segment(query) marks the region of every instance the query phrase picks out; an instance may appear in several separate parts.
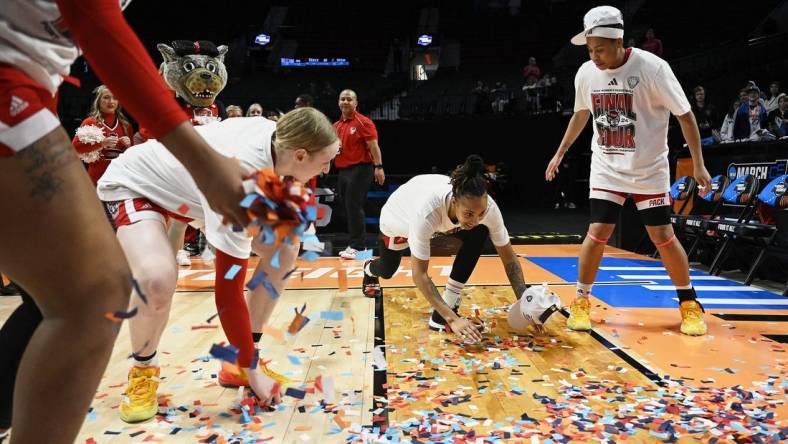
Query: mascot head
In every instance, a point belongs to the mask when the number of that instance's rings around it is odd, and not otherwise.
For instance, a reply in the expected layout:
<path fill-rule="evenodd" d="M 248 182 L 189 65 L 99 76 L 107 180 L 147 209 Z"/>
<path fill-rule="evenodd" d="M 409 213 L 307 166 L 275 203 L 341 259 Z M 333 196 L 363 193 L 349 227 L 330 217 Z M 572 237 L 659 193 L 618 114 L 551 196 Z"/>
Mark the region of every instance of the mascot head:
<path fill-rule="evenodd" d="M 227 46 L 223 45 L 216 47 L 212 42 L 203 40 L 197 41 L 176 40 L 172 42 L 172 47 L 161 43 L 156 45 L 163 57 L 162 69 L 165 80 L 178 96 L 193 106 L 204 107 L 211 106 L 219 93 L 225 87 L 227 80 L 227 74 L 224 62 L 224 57 L 228 50 Z"/>

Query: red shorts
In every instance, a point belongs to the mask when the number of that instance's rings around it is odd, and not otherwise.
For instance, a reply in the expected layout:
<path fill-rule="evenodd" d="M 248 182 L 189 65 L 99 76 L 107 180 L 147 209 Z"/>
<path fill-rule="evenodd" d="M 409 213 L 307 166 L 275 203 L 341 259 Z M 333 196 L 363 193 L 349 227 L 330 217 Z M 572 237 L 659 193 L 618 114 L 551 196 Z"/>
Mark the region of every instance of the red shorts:
<path fill-rule="evenodd" d="M 643 210 L 663 206 L 672 206 L 671 197 L 669 192 L 654 194 L 640 194 L 628 193 L 596 188 L 592 188 L 588 198 L 607 200 L 615 203 L 619 205 L 623 205 L 627 197 L 631 196 L 638 210 Z"/>
<path fill-rule="evenodd" d="M 57 98 L 22 71 L 10 65 L 0 63 L 0 157 L 6 157 L 11 156 L 32 144 L 56 128 L 60 126 L 60 122 L 56 115 Z"/>
<path fill-rule="evenodd" d="M 409 246 L 408 239 L 403 237 L 390 237 L 385 235 L 381 233 L 380 238 L 383 243 L 387 249 L 395 251 L 406 250 Z"/>
<path fill-rule="evenodd" d="M 131 225 L 142 220 L 158 220 L 165 224 L 170 217 L 188 224 L 193 219 L 191 219 L 164 209 L 154 203 L 150 202 L 147 198 L 134 198 L 118 201 L 104 202 L 105 207 L 116 229 L 122 226 Z"/>

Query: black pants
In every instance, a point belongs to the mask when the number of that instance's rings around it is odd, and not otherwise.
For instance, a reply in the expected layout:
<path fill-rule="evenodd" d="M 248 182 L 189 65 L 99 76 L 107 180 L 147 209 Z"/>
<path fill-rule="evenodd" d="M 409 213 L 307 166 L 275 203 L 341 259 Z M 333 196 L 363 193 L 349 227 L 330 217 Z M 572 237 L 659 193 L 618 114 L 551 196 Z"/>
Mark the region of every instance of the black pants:
<path fill-rule="evenodd" d="M 364 206 L 367 194 L 371 186 L 374 175 L 374 169 L 372 164 L 366 163 L 362 163 L 339 169 L 338 186 L 338 192 L 342 200 L 345 210 L 347 220 L 349 236 L 349 246 L 357 250 L 361 250 L 365 249 L 365 237 L 366 235 Z"/>
<path fill-rule="evenodd" d="M 12 416 L 13 396 L 16 375 L 22 356 L 31 337 L 42 320 L 42 315 L 32 298 L 20 287 L 23 302 L 11 315 L 2 326 L 0 330 L 0 372 L 0 429 L 10 428 Z"/>
<path fill-rule="evenodd" d="M 470 230 L 461 230 L 450 235 L 462 241 L 462 244 L 456 255 L 450 274 L 450 279 L 463 284 L 467 282 L 479 259 L 484 243 L 489 236 L 489 229 L 484 225 L 479 225 Z M 380 256 L 370 264 L 370 271 L 376 276 L 386 279 L 391 278 L 399 267 L 404 250 L 390 250 L 381 240 L 380 245 Z"/>

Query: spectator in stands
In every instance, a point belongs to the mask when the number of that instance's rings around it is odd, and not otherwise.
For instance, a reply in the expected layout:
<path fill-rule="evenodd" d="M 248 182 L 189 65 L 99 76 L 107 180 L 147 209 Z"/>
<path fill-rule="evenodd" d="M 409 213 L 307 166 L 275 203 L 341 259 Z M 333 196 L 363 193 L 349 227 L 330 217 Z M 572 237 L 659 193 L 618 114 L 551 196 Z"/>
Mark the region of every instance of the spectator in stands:
<path fill-rule="evenodd" d="M 533 78 L 534 82 L 538 81 L 541 76 L 541 71 L 536 61 L 535 57 L 529 57 L 529 61 L 527 65 L 523 68 L 523 76 L 527 84 L 529 79 Z"/>
<path fill-rule="evenodd" d="M 352 90 L 346 89 L 339 94 L 339 107 L 342 114 L 339 120 L 333 123 L 341 142 L 341 149 L 334 161 L 338 174 L 338 193 L 343 201 L 348 224 L 349 246 L 338 255 L 346 259 L 355 259 L 357 253 L 365 248 L 366 226 L 364 208 L 366 197 L 373 180 L 381 186 L 385 180 L 381 150 L 378 144 L 378 134 L 374 121 L 357 112 L 358 102 L 356 93 Z"/>
<path fill-rule="evenodd" d="M 475 87 L 470 91 L 474 98 L 474 114 L 487 114 L 491 109 L 490 91 L 489 89 L 482 80 L 478 80 Z"/>
<path fill-rule="evenodd" d="M 701 138 L 702 145 L 708 145 L 716 143 L 715 134 L 716 131 L 715 126 L 719 119 L 717 111 L 714 105 L 706 102 L 705 88 L 702 86 L 696 86 L 693 91 L 692 111 L 695 116 L 698 126 Z"/>
<path fill-rule="evenodd" d="M 760 97 L 760 91 L 757 86 L 751 86 L 748 92 L 747 100 L 742 103 L 737 111 L 734 120 L 734 126 L 733 131 L 735 140 L 740 140 L 744 139 L 755 140 L 759 139 L 759 131 L 766 128 L 766 113 L 765 108 Z"/>
<path fill-rule="evenodd" d="M 629 39 L 627 41 L 626 47 L 629 48 L 633 48 L 637 47 L 636 41 L 634 37 L 629 37 Z"/>
<path fill-rule="evenodd" d="M 278 121 L 282 114 L 280 111 L 276 110 L 271 110 L 266 113 L 265 117 L 270 120 L 276 122 Z"/>
<path fill-rule="evenodd" d="M 541 95 L 542 85 L 540 85 L 538 81 L 533 78 L 529 78 L 526 82 L 522 89 L 525 93 L 526 101 L 528 112 L 541 112 Z"/>
<path fill-rule="evenodd" d="M 310 95 L 305 93 L 297 96 L 295 100 L 294 108 L 309 107 L 314 107 L 314 98 Z"/>
<path fill-rule="evenodd" d="M 769 89 L 769 96 L 765 102 L 766 112 L 770 113 L 778 108 L 779 102 L 780 90 L 780 86 L 779 82 L 775 81 L 770 84 Z"/>
<path fill-rule="evenodd" d="M 228 118 L 243 117 L 243 112 L 241 108 L 239 106 L 235 105 L 229 105 L 226 109 L 226 117 Z"/>
<path fill-rule="evenodd" d="M 729 106 L 728 111 L 725 116 L 721 127 L 719 132 L 721 142 L 730 142 L 734 141 L 734 127 L 735 117 L 738 110 L 741 104 L 741 99 L 737 99 Z"/>
<path fill-rule="evenodd" d="M 777 138 L 788 136 L 788 96 L 784 93 L 780 93 L 777 98 L 778 106 L 776 109 L 768 113 L 767 120 L 769 129 Z"/>
<path fill-rule="evenodd" d="M 505 110 L 511 98 L 511 93 L 506 83 L 498 81 L 500 82 L 496 82 L 495 87 L 491 91 L 493 99 L 492 106 L 493 112 L 498 113 L 503 113 Z"/>
<path fill-rule="evenodd" d="M 264 110 L 261 104 L 257 103 L 253 103 L 248 107 L 246 115 L 248 117 L 263 116 L 264 114 Z"/>
<path fill-rule="evenodd" d="M 646 32 L 645 36 L 646 40 L 641 46 L 641 48 L 654 54 L 660 57 L 664 56 L 663 55 L 663 46 L 661 40 L 655 37 L 654 29 L 650 28 Z"/>

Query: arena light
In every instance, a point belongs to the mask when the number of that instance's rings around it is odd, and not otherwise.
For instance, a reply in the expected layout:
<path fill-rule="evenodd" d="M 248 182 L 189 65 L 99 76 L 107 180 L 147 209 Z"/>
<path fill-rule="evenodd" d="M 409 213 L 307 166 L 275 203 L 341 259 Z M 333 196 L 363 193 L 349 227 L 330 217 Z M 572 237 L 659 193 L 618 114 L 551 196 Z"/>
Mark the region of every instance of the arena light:
<path fill-rule="evenodd" d="M 256 36 L 254 41 L 256 45 L 264 46 L 270 43 L 271 39 L 271 36 L 267 34 L 263 33 Z"/>
<path fill-rule="evenodd" d="M 433 41 L 433 36 L 428 34 L 423 34 L 419 36 L 417 40 L 417 44 L 420 46 L 429 46 Z"/>

